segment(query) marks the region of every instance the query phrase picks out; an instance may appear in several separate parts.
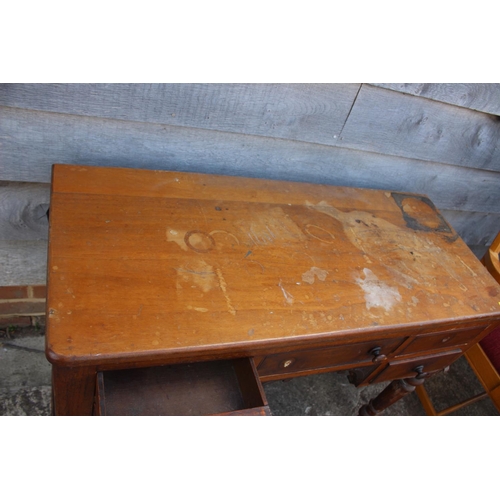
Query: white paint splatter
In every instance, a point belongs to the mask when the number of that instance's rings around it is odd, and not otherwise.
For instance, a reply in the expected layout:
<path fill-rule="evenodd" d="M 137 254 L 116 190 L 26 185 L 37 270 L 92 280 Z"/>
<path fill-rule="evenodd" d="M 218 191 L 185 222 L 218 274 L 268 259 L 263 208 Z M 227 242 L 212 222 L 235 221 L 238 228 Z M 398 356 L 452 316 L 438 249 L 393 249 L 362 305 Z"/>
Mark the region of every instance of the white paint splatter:
<path fill-rule="evenodd" d="M 363 271 L 366 279 L 357 278 L 356 283 L 362 288 L 365 293 L 366 306 L 368 310 L 378 307 L 384 308 L 386 311 L 390 311 L 395 304 L 397 302 L 401 301 L 401 296 L 397 288 L 398 287 L 391 287 L 384 282 L 379 280 L 375 274 L 370 269 L 364 268 Z"/>
<path fill-rule="evenodd" d="M 310 284 L 313 284 L 315 280 L 315 277 L 324 282 L 328 274 L 328 271 L 313 266 L 310 270 L 302 274 L 302 281 L 306 282 Z"/>

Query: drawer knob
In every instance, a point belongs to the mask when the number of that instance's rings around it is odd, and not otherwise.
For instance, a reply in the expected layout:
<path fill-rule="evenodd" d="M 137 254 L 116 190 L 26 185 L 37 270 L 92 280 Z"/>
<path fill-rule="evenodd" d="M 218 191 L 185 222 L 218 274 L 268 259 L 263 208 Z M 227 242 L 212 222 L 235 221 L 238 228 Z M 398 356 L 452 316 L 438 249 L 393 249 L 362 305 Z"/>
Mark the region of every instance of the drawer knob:
<path fill-rule="evenodd" d="M 378 363 L 383 361 L 387 359 L 387 355 L 381 354 L 381 347 L 378 346 L 373 348 L 368 352 L 373 356 L 372 362 L 374 363 Z"/>
<path fill-rule="evenodd" d="M 283 362 L 283 367 L 286 368 L 290 366 L 293 363 L 293 359 L 289 359 Z"/>
<path fill-rule="evenodd" d="M 426 375 L 423 370 L 424 370 L 424 365 L 419 365 L 413 369 L 417 374 L 418 375 L 414 378 L 420 379 L 424 378 Z"/>

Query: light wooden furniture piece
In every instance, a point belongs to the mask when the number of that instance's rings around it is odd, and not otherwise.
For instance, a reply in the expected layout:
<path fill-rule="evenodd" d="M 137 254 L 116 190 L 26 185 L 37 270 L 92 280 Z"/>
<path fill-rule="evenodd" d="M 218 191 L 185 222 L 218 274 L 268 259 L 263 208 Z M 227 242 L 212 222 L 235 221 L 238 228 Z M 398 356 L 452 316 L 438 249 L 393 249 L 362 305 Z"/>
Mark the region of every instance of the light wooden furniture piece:
<path fill-rule="evenodd" d="M 500 413 L 500 326 L 490 333 L 480 342 L 471 346 L 464 354 L 469 364 L 474 371 L 477 377 L 485 389 L 484 391 L 462 402 L 439 411 L 436 410 L 424 386 L 417 387 L 417 394 L 427 414 L 431 416 L 440 416 L 447 415 L 464 407 L 486 398 L 489 397 Z M 498 283 L 500 284 L 500 264 L 499 260 L 500 246 L 500 233 L 499 233 L 484 256 L 481 261 Z"/>
<path fill-rule="evenodd" d="M 413 194 L 245 178 L 162 171 L 59 165 L 53 167 L 50 218 L 46 350 L 47 359 L 52 363 L 54 414 L 59 415 L 222 415 L 270 414 L 261 382 L 345 369 L 356 386 L 391 381 L 381 394 L 359 410 L 361 415 L 375 415 L 419 385 L 429 376 L 449 365 L 500 323 L 500 287 L 426 197 Z"/>

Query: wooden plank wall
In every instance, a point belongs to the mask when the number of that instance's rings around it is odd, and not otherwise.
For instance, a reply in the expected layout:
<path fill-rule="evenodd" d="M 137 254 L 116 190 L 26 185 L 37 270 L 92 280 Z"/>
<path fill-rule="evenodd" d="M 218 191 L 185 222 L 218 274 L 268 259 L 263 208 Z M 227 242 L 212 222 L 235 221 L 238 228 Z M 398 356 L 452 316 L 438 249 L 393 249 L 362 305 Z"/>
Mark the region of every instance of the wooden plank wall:
<path fill-rule="evenodd" d="M 1 84 L 0 92 L 0 286 L 43 283 L 45 279 L 47 220 L 51 164 L 62 163 L 192 171 L 426 193 L 477 255 L 481 256 L 500 229 L 500 208 L 497 202 L 500 191 L 500 84 L 61 84 Z"/>

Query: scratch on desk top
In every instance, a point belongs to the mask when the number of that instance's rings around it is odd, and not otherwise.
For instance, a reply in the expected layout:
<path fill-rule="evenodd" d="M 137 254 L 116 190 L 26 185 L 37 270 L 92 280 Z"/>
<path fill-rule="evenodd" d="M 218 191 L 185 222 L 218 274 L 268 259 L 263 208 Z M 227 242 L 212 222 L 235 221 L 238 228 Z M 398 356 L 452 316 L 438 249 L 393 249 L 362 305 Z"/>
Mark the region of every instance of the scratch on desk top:
<path fill-rule="evenodd" d="M 281 280 L 280 280 L 278 285 L 280 288 L 282 292 L 286 302 L 291 305 L 292 304 L 294 303 L 294 297 L 290 293 L 286 291 L 282 284 Z"/>
<path fill-rule="evenodd" d="M 477 275 L 468 265 L 464 263 L 462 259 L 459 257 L 457 257 L 458 259 L 463 265 L 464 266 L 470 271 L 473 277 L 477 277 Z"/>
<path fill-rule="evenodd" d="M 216 271 L 219 282 L 219 285 L 225 297 L 229 313 L 233 315 L 234 316 L 236 315 L 236 311 L 232 303 L 227 290 L 227 285 L 221 270 L 217 267 Z"/>

